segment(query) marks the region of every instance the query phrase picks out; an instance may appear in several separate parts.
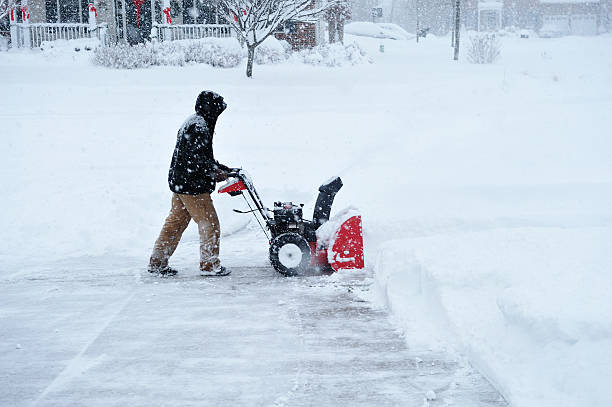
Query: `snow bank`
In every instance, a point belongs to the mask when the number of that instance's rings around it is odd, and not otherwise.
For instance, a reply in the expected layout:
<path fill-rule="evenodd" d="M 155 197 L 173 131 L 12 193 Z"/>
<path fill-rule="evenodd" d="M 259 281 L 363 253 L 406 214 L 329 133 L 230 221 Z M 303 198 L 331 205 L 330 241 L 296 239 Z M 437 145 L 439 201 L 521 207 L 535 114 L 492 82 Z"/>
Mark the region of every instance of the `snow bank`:
<path fill-rule="evenodd" d="M 109 47 L 101 47 L 96 49 L 93 60 L 96 65 L 120 69 L 129 69 L 144 68 L 157 65 L 168 65 L 181 66 L 191 63 L 202 63 L 217 67 L 227 68 L 237 66 L 244 57 L 245 52 L 235 38 L 207 38 L 203 39 L 147 43 L 134 46 L 120 45 Z"/>
<path fill-rule="evenodd" d="M 41 51 L 48 54 L 61 54 L 85 51 L 91 51 L 97 49 L 101 44 L 98 38 L 81 38 L 79 39 L 72 39 L 70 40 L 60 39 L 52 41 L 43 41 L 40 46 Z"/>
<path fill-rule="evenodd" d="M 379 38 L 383 39 L 404 40 L 411 38 L 413 36 L 396 24 L 388 23 L 380 23 L 380 24 L 369 22 L 355 22 L 345 25 L 345 33 L 360 36 Z"/>
<path fill-rule="evenodd" d="M 607 246 L 612 239 L 612 228 L 559 229 L 555 228 L 522 228 L 430 237 L 389 242 L 382 248 L 375 267 L 375 279 L 380 301 L 389 307 L 398 323 L 410 337 L 410 342 L 421 346 L 442 348 L 453 347 L 465 352 L 484 374 L 488 376 L 515 406 L 608 406 L 612 404 L 612 393 L 608 391 L 612 360 L 612 308 L 610 298 L 612 290 L 612 253 Z M 454 344 L 448 337 L 456 337 L 459 342 Z"/>

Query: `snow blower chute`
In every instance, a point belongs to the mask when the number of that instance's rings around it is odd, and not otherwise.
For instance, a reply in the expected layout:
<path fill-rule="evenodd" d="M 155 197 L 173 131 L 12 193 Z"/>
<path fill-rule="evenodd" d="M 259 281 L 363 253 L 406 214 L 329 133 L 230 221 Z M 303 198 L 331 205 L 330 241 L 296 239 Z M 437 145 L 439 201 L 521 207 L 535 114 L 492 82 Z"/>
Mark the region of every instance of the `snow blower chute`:
<path fill-rule="evenodd" d="M 218 193 L 227 193 L 232 196 L 242 195 L 249 206 L 249 211 L 233 210 L 239 213 L 252 213 L 261 227 L 270 244 L 269 255 L 272 266 L 282 274 L 291 276 L 304 274 L 310 269 L 330 269 L 336 271 L 343 269 L 363 269 L 364 259 L 361 217 L 357 211 L 349 208 L 330 219 L 331 208 L 335 195 L 343 185 L 340 177 L 334 177 L 319 187 L 319 195 L 316 202 L 312 221 L 303 218 L 303 204 L 295 204 L 291 202 L 275 202 L 272 211 L 264 206 L 249 176 L 242 169 L 233 169 L 230 173 L 227 183 L 219 189 Z"/>

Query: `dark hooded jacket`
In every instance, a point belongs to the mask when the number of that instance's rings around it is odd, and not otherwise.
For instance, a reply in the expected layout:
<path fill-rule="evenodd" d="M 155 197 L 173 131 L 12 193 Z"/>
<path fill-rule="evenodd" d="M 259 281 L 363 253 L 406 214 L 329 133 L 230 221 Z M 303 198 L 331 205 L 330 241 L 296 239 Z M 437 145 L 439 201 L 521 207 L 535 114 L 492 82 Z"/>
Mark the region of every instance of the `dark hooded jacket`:
<path fill-rule="evenodd" d="M 188 118 L 178 131 L 176 145 L 172 158 L 168 176 L 169 187 L 173 192 L 181 194 L 194 195 L 206 193 L 212 193 L 215 189 L 215 172 L 220 168 L 225 168 L 214 159 L 213 148 L 213 134 L 218 116 L 225 110 L 226 104 L 221 96 L 211 91 L 203 91 L 197 98 L 195 109 L 196 113 Z"/>

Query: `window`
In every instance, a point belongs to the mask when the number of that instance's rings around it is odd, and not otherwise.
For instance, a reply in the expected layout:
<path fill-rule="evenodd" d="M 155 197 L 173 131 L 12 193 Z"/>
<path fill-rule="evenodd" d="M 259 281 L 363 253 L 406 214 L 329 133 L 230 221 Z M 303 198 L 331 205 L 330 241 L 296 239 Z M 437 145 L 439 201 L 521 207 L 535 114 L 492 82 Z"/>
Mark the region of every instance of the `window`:
<path fill-rule="evenodd" d="M 62 23 L 80 23 L 88 21 L 88 0 L 45 0 L 46 12 L 46 21 L 53 23 L 61 22 Z"/>
<path fill-rule="evenodd" d="M 216 5 L 209 1 L 205 0 L 183 0 L 183 22 L 186 24 L 218 24 L 217 15 L 217 9 Z"/>

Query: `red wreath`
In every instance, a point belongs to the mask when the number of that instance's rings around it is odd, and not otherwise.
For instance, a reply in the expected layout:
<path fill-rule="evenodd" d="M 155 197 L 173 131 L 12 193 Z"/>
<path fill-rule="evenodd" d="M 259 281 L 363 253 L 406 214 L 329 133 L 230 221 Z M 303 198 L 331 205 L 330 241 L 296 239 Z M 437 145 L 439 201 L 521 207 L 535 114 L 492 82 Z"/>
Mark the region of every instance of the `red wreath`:
<path fill-rule="evenodd" d="M 172 21 L 171 16 L 171 11 L 170 7 L 167 7 L 163 9 L 163 14 L 164 12 L 166 19 L 166 21 L 169 25 Z"/>

